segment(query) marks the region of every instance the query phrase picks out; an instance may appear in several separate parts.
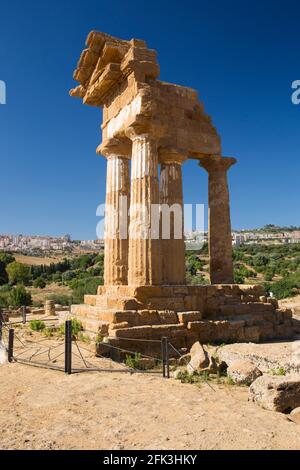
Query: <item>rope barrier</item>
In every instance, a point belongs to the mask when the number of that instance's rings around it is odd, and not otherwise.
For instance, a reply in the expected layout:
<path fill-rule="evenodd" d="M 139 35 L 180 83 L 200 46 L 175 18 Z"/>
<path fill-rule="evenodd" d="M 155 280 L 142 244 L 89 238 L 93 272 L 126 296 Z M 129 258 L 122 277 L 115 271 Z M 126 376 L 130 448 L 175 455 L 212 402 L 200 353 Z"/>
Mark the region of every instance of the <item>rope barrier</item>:
<path fill-rule="evenodd" d="M 65 372 L 64 371 L 64 367 L 52 365 L 50 365 L 47 363 L 31 361 L 26 360 L 22 359 L 18 359 L 14 357 L 15 362 L 27 365 L 43 368 L 56 370 Z"/>
<path fill-rule="evenodd" d="M 126 352 L 131 354 L 135 354 L 138 352 L 136 351 L 132 351 L 117 347 L 118 346 L 114 346 L 108 343 L 107 343 L 102 342 L 98 344 L 100 344 L 110 348 L 118 350 L 122 352 Z M 162 360 L 158 358 L 151 356 L 145 355 L 141 353 L 141 357 L 142 357 L 150 359 L 154 359 L 162 362 Z"/>

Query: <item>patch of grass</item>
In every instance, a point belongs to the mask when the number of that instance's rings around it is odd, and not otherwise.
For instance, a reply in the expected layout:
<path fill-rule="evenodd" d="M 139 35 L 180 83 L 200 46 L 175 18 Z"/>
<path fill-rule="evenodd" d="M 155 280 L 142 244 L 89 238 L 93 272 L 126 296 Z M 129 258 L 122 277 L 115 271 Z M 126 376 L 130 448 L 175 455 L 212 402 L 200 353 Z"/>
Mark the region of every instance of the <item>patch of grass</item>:
<path fill-rule="evenodd" d="M 176 378 L 182 382 L 180 383 L 187 383 L 192 384 L 199 383 L 199 376 L 195 374 L 190 374 L 186 371 L 183 371 L 179 373 Z"/>
<path fill-rule="evenodd" d="M 268 372 L 272 375 L 279 376 L 285 376 L 286 374 L 285 368 L 281 367 L 277 369 L 272 369 Z"/>
<path fill-rule="evenodd" d="M 49 338 L 54 336 L 54 335 L 58 333 L 58 329 L 55 327 L 48 327 L 43 330 L 43 334 L 47 337 L 49 337 Z"/>
<path fill-rule="evenodd" d="M 92 341 L 91 340 L 89 336 L 85 334 L 81 331 L 79 331 L 78 336 L 77 335 L 78 340 L 88 344 Z"/>
<path fill-rule="evenodd" d="M 141 363 L 142 357 L 140 353 L 135 353 L 134 356 L 130 355 L 126 355 L 125 363 L 127 367 L 134 369 L 138 369 L 142 370 L 144 368 L 142 362 Z"/>
<path fill-rule="evenodd" d="M 230 376 L 226 375 L 225 379 L 225 383 L 228 385 L 236 385 L 236 384 Z"/>
<path fill-rule="evenodd" d="M 31 320 L 29 323 L 29 328 L 33 331 L 43 331 L 46 327 L 45 323 L 43 321 L 39 320 Z"/>

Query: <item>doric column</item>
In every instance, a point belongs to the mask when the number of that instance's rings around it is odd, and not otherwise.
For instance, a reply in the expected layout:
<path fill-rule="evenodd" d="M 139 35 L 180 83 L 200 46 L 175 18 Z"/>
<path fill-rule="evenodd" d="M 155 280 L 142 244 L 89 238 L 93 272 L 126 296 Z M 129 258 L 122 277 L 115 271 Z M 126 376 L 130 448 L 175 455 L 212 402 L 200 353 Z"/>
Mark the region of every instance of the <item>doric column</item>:
<path fill-rule="evenodd" d="M 106 197 L 105 215 L 104 238 L 104 285 L 127 285 L 128 261 L 128 211 L 130 200 L 130 187 L 129 162 L 131 147 L 120 145 L 119 141 L 113 140 L 107 145 L 98 147 L 97 152 L 105 156 L 107 160 Z"/>
<path fill-rule="evenodd" d="M 161 265 L 159 231 L 159 199 L 158 176 L 158 163 L 157 142 L 149 134 L 137 135 L 129 134 L 132 141 L 131 182 L 130 218 L 129 235 L 128 284 L 133 286 L 152 285 L 157 285 L 161 283 Z"/>
<path fill-rule="evenodd" d="M 161 162 L 160 185 L 161 225 L 161 245 L 162 267 L 162 283 L 165 285 L 181 285 L 185 284 L 185 257 L 183 203 L 182 174 L 182 164 L 186 157 L 178 152 L 164 150 L 160 152 Z"/>
<path fill-rule="evenodd" d="M 209 249 L 210 263 L 210 278 L 212 284 L 229 284 L 233 283 L 232 238 L 231 232 L 230 209 L 229 194 L 227 178 L 227 171 L 237 160 L 233 158 L 223 157 L 213 157 L 205 156 L 200 159 L 200 165 L 205 168 L 209 176 Z"/>

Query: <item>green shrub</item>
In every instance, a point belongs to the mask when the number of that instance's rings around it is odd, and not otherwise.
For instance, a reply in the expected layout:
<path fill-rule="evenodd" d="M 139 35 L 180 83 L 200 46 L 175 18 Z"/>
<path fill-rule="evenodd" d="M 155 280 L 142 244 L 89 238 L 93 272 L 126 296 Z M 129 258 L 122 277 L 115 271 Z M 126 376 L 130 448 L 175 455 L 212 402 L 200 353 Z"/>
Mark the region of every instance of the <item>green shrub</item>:
<path fill-rule="evenodd" d="M 41 277 L 39 277 L 34 280 L 33 285 L 36 288 L 40 288 L 42 289 L 46 287 L 46 283 L 44 279 Z"/>
<path fill-rule="evenodd" d="M 293 276 L 287 276 L 281 280 L 277 281 L 270 285 L 268 291 L 274 292 L 273 293 L 277 299 L 281 299 L 291 297 L 297 293 L 297 287 L 299 287 L 299 285 L 296 281 Z"/>
<path fill-rule="evenodd" d="M 244 284 L 245 280 L 245 278 L 238 270 L 234 270 L 234 283 L 239 284 Z"/>
<path fill-rule="evenodd" d="M 187 285 L 206 285 L 209 283 L 206 279 L 202 274 L 196 275 L 192 275 L 188 272 L 186 275 L 186 279 Z"/>
<path fill-rule="evenodd" d="M 42 331 L 44 330 L 46 326 L 44 322 L 40 320 L 32 320 L 29 322 L 29 326 L 32 331 Z"/>
<path fill-rule="evenodd" d="M 141 369 L 143 368 L 141 362 L 142 357 L 140 353 L 135 353 L 134 356 L 130 355 L 126 355 L 125 363 L 129 368 L 136 369 Z"/>
<path fill-rule="evenodd" d="M 103 285 L 103 278 L 101 277 L 88 277 L 84 279 L 77 279 L 70 282 L 70 286 L 73 290 L 73 302 L 76 303 L 82 303 L 85 294 L 89 294 L 93 295 L 97 293 L 97 289 L 99 285 Z"/>
<path fill-rule="evenodd" d="M 11 288 L 10 286 L 6 284 L 7 285 L 0 286 L 0 307 L 3 308 L 8 308 L 10 304 L 10 296 Z"/>
<path fill-rule="evenodd" d="M 80 331 L 81 332 L 82 330 L 82 323 L 78 320 L 74 318 L 72 318 L 71 321 L 71 326 L 72 336 L 77 338 Z M 59 330 L 61 334 L 65 334 L 65 323 L 64 323 L 60 326 L 60 330 Z"/>

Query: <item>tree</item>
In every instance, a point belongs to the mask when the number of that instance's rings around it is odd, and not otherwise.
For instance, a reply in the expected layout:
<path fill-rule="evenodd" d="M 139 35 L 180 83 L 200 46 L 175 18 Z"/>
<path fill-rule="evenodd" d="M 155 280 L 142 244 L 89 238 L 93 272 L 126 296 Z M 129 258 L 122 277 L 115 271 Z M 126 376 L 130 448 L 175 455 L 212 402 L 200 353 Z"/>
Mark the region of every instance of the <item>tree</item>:
<path fill-rule="evenodd" d="M 9 281 L 11 284 L 15 284 L 22 283 L 26 285 L 28 282 L 30 278 L 30 267 L 28 266 L 14 261 L 14 262 L 11 263 L 7 265 L 6 270 L 8 275 Z"/>
<path fill-rule="evenodd" d="M 3 262 L 5 266 L 6 266 L 11 263 L 15 261 L 15 260 L 14 256 L 9 253 L 0 253 L 0 262 Z"/>
<path fill-rule="evenodd" d="M 10 293 L 10 305 L 14 308 L 18 308 L 18 307 L 31 305 L 32 301 L 30 292 L 26 291 L 26 290 L 23 285 L 18 285 L 12 289 Z"/>
<path fill-rule="evenodd" d="M 6 266 L 4 262 L 2 261 L 0 261 L 0 285 L 6 284 L 8 281 L 8 276 L 6 270 Z"/>

